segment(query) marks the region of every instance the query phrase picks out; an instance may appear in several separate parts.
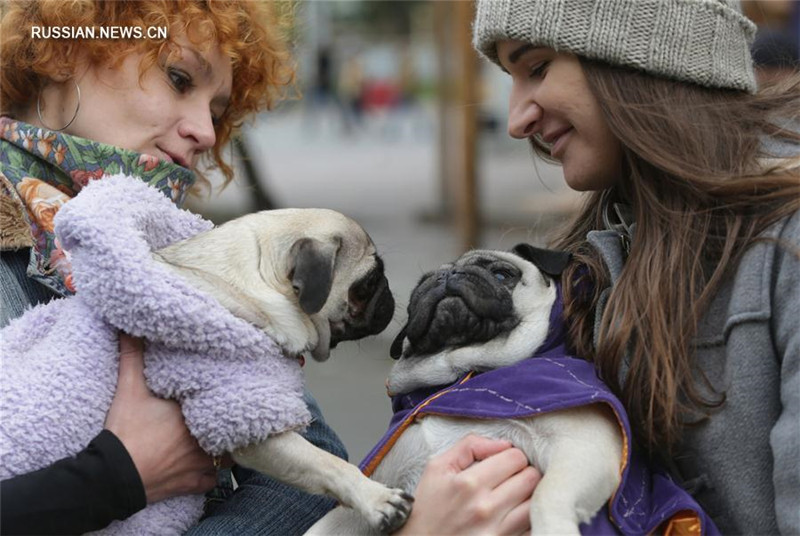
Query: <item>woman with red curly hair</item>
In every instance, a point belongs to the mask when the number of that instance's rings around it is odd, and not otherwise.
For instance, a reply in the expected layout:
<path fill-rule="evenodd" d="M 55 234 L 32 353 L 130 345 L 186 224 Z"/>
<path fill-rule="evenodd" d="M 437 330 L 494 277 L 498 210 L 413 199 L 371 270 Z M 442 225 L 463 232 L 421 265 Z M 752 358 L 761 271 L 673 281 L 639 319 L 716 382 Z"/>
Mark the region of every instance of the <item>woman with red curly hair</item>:
<path fill-rule="evenodd" d="M 195 170 L 204 157 L 230 180 L 233 170 L 222 158 L 223 149 L 246 116 L 268 108 L 292 85 L 295 71 L 282 34 L 286 18 L 273 3 L 218 1 L 114 1 L 82 0 L 52 2 L 44 0 L 2 3 L 0 70 L 1 113 L 0 122 L 0 180 L 3 222 L 0 278 L 3 300 L 1 325 L 22 314 L 26 308 L 73 292 L 68 258 L 53 236 L 53 215 L 88 182 L 106 174 L 123 173 L 140 178 L 180 204 L 190 190 L 205 181 Z M 31 474 L 19 476 L 2 482 L 2 531 L 8 533 L 79 533 L 102 528 L 114 520 L 126 518 L 150 503 L 176 495 L 207 492 L 217 481 L 213 462 L 189 433 L 177 403 L 152 397 L 144 381 L 141 342 L 121 334 L 120 377 L 117 392 L 106 421 L 105 429 L 78 455 Z M 305 516 L 312 522 L 331 506 L 328 498 L 305 496 L 244 469 L 237 476 L 251 491 L 250 496 L 268 496 L 270 514 L 248 516 L 266 526 L 276 522 L 299 531 Z M 344 456 L 344 448 L 323 420 L 313 399 L 308 400 L 316 419 L 306 435 L 318 445 Z M 54 37 L 112 28 L 137 28 L 134 38 L 100 39 Z"/>
<path fill-rule="evenodd" d="M 290 8 L 292 3 L 221 0 L 26 0 L 2 3 L 0 26 L 0 247 L 3 256 L 0 265 L 0 328 L 30 307 L 73 292 L 68 256 L 55 239 L 52 222 L 56 211 L 90 181 L 117 172 L 138 177 L 180 204 L 190 190 L 205 181 L 195 170 L 203 158 L 219 168 L 229 181 L 233 170 L 222 158 L 223 148 L 247 115 L 266 109 L 293 87 L 294 69 L 282 34 L 289 15 L 275 10 Z M 215 485 L 215 465 L 190 434 L 176 403 L 152 397 L 144 380 L 141 342 L 121 333 L 118 387 L 102 432 L 82 451 L 41 470 L 2 481 L 2 533 L 80 533 L 103 528 L 115 520 L 128 518 L 147 504 L 173 496 L 206 492 Z M 439 533 L 460 533 L 464 526 L 482 532 L 521 532 L 527 527 L 526 502 L 539 476 L 520 451 L 503 442 L 469 436 L 429 466 L 417 492 L 420 498 L 409 526 L 432 528 Z M 233 467 L 238 490 L 220 486 L 209 496 L 205 518 L 192 533 L 281 534 L 302 532 L 334 505 L 330 498 L 303 493 L 243 468 Z M 314 419 L 305 434 L 312 443 L 345 458 L 345 448 L 324 421 L 314 399 L 306 396 Z M 447 506 L 424 498 L 447 498 Z M 476 478 L 481 473 L 492 474 L 492 479 Z M 102 37 L 112 28 L 116 38 Z"/>

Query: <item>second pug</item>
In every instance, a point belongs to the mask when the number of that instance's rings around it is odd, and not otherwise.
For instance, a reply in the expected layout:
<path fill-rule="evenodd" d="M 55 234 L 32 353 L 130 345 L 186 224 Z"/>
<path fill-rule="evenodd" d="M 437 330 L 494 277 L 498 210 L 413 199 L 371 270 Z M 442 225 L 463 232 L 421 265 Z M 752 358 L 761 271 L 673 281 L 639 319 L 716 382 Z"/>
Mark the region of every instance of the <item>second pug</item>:
<path fill-rule="evenodd" d="M 366 465 L 376 480 L 413 492 L 428 460 L 470 433 L 512 441 L 544 475 L 534 494 L 531 505 L 533 534 L 578 534 L 578 525 L 592 518 L 619 485 L 622 438 L 612 412 L 595 404 L 545 413 L 530 411 L 531 415 L 513 419 L 504 418 L 504 405 L 523 415 L 525 404 L 511 394 L 487 387 L 472 387 L 469 381 L 458 382 L 468 374 L 511 366 L 534 355 L 556 331 L 551 313 L 558 294 L 554 277 L 561 273 L 569 256 L 521 245 L 513 252 L 475 250 L 423 277 L 411 294 L 408 322 L 392 345 L 392 356 L 399 359 L 391 371 L 387 385 L 390 393 L 401 396 L 422 388 L 455 384 L 452 391 L 459 396 L 476 395 L 470 403 L 482 407 L 477 418 L 462 418 L 454 408 L 450 417 L 446 406 L 409 421 L 405 430 L 379 445 Z M 355 513 L 338 508 L 312 527 L 308 534 L 367 534 L 371 530 Z"/>
<path fill-rule="evenodd" d="M 511 252 L 476 250 L 423 276 L 409 298 L 408 321 L 390 350 L 397 360 L 387 382 L 395 413 L 388 432 L 361 464 L 362 470 L 379 481 L 414 493 L 427 461 L 470 433 L 513 442 L 544 475 L 531 497 L 530 520 L 533 534 L 645 534 L 690 526 L 704 533 L 714 532 L 713 524 L 691 497 L 662 472 L 651 470 L 632 449 L 631 430 L 622 404 L 599 379 L 592 363 L 570 356 L 565 347 L 566 338 L 559 278 L 569 259 L 568 255 L 521 244 Z M 356 512 L 338 507 L 310 529 L 309 534 L 372 534 L 371 529 Z"/>

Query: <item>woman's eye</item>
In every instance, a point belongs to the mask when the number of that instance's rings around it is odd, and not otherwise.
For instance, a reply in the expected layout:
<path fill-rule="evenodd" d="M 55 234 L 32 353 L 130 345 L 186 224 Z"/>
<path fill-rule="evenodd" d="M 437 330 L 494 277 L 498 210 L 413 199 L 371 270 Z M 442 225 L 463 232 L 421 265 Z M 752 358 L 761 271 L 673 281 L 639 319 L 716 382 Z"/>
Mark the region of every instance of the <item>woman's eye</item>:
<path fill-rule="evenodd" d="M 530 71 L 529 76 L 530 78 L 536 77 L 540 77 L 544 75 L 549 64 L 549 61 L 542 61 L 542 62 L 533 67 Z"/>
<path fill-rule="evenodd" d="M 168 68 L 168 75 L 173 86 L 179 93 L 184 93 L 193 87 L 191 76 L 181 70 L 173 68 Z"/>

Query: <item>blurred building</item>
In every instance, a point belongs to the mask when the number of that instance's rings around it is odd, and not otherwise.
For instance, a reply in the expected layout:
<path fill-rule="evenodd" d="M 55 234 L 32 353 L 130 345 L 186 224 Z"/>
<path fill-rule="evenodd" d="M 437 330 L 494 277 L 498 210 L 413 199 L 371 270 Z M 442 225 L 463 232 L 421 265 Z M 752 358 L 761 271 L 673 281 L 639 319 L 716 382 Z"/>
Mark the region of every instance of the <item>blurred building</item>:
<path fill-rule="evenodd" d="M 758 25 L 758 31 L 752 48 L 757 77 L 760 85 L 776 82 L 794 73 L 800 72 L 800 0 L 746 0 L 742 3 L 745 14 Z"/>

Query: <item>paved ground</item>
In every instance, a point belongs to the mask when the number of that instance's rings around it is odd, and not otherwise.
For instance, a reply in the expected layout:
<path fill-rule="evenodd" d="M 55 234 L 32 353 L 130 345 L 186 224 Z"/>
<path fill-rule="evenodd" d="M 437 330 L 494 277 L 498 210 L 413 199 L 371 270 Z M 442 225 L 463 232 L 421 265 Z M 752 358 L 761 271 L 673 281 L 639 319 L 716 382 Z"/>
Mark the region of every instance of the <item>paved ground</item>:
<path fill-rule="evenodd" d="M 432 110 L 418 108 L 409 113 L 368 118 L 356 131 L 346 135 L 335 110 L 296 110 L 265 115 L 247 132 L 248 145 L 273 198 L 283 207 L 324 207 L 338 210 L 361 222 L 381 251 L 398 307 L 391 325 L 382 335 L 356 343 L 342 343 L 327 363 L 306 363 L 307 383 L 322 406 L 325 417 L 345 442 L 353 461 L 359 461 L 386 429 L 391 413 L 383 382 L 393 361 L 388 356 L 389 346 L 405 319 L 405 310 L 411 289 L 421 275 L 460 254 L 454 231 L 449 224 L 431 223 L 422 214 L 435 214 L 440 206 L 435 149 L 436 139 Z M 543 235 L 575 201 L 575 196 L 563 188 L 560 170 L 539 163 L 535 171 L 532 158 L 524 143 L 507 140 L 503 134 L 485 134 L 481 142 L 480 169 L 481 205 L 488 224 L 484 227 L 481 247 L 508 248 L 521 241 L 543 244 Z M 247 191 L 236 183 L 206 203 L 194 203 L 192 208 L 219 220 L 252 210 Z"/>

